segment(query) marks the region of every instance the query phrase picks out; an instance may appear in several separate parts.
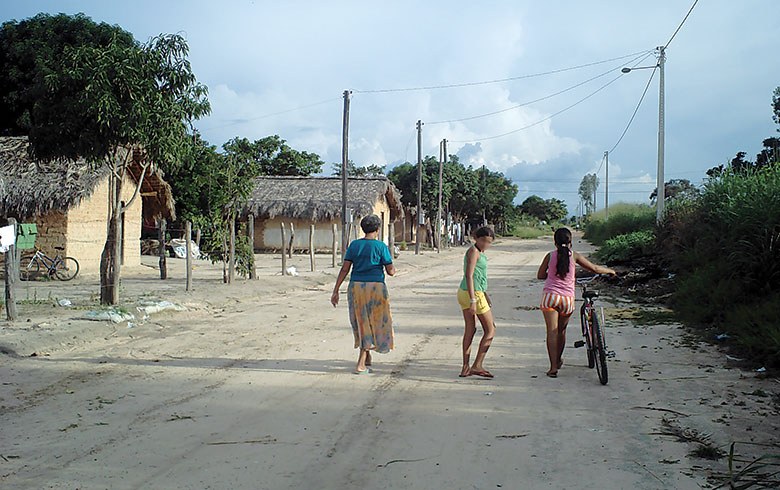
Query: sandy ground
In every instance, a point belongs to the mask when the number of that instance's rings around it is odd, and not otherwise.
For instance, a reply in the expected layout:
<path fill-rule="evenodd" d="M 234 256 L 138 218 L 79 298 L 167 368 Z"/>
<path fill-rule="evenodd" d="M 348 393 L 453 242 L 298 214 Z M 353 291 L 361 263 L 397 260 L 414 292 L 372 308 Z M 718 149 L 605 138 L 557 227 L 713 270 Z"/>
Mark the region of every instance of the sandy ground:
<path fill-rule="evenodd" d="M 533 278 L 549 242 L 502 240 L 490 251 L 489 274 L 498 332 L 486 364 L 496 379 L 458 378 L 462 320 L 455 301 L 464 248 L 418 256 L 406 251 L 397 261 L 399 276 L 388 279 L 396 328 L 396 351 L 375 358 L 374 375 L 351 375 L 355 357 L 345 304 L 333 309 L 328 301 L 335 274 L 328 256 L 317 257 L 324 270 L 295 277 L 277 276 L 278 256 L 261 258 L 260 279 L 222 286 L 218 268 L 199 263 L 194 292 L 184 294 L 180 262 L 172 262 L 172 280 L 156 281 L 153 271 L 125 271 L 123 294 L 131 311 L 138 300 L 167 299 L 187 306 L 186 312 L 163 312 L 133 326 L 76 320 L 94 301 L 95 279 L 81 278 L 73 284 L 33 283 L 20 293 L 22 320 L 14 325 L 0 323 L 0 462 L 1 488 L 126 489 L 374 489 L 601 488 L 610 489 L 711 488 L 708 475 L 726 470 L 726 460 L 708 461 L 688 455 L 695 446 L 664 434 L 664 418 L 679 427 L 711 434 L 712 444 L 725 448 L 734 440 L 775 445 L 779 440 L 778 382 L 727 366 L 725 355 L 714 347 L 692 342 L 677 325 L 635 325 L 624 320 L 608 322 L 607 343 L 617 356 L 609 361 L 610 383 L 600 386 L 595 371 L 586 367 L 584 350 L 568 349 L 558 379 L 547 379 L 544 328 L 537 306 L 541 285 Z M 736 449 L 743 459 L 767 452 L 767 447 L 740 443 Z M 296 257 L 292 263 L 306 271 L 309 258 Z M 76 308 L 51 306 L 66 296 Z"/>

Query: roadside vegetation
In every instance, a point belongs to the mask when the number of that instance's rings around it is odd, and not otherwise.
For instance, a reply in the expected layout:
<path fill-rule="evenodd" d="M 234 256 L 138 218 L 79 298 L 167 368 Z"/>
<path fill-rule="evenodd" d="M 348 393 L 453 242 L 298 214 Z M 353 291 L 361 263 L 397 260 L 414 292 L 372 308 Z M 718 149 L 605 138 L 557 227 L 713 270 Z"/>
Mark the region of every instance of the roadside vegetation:
<path fill-rule="evenodd" d="M 667 206 L 663 221 L 656 225 L 654 208 L 643 205 L 620 205 L 610 208 L 608 221 L 602 215 L 592 215 L 584 237 L 600 247 L 596 258 L 611 264 L 625 264 L 653 271 L 655 279 L 666 280 L 670 293 L 664 297 L 680 319 L 694 328 L 733 347 L 737 355 L 768 369 L 780 369 L 780 232 L 780 138 L 771 137 L 763 140 L 763 148 L 754 161 L 747 161 L 745 152 L 739 152 L 729 163 L 709 169 L 703 184 L 699 187 L 680 181 L 667 182 Z M 772 98 L 773 118 L 780 126 L 780 86 Z"/>

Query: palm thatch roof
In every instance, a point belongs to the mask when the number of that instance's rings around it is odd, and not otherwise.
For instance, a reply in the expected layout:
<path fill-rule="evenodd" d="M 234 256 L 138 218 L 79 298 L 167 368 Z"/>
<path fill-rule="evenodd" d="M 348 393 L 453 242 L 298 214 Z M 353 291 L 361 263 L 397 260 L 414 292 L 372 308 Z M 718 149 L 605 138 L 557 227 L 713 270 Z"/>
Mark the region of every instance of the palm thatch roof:
<path fill-rule="evenodd" d="M 242 214 L 246 215 L 251 214 L 263 218 L 273 218 L 278 216 L 315 221 L 330 220 L 341 217 L 342 201 L 342 182 L 340 177 L 300 177 L 274 176 L 256 178 L 254 190 Z M 390 209 L 390 219 L 394 220 L 403 212 L 398 189 L 385 177 L 372 177 L 358 178 L 348 178 L 347 193 L 347 206 L 358 216 L 366 216 L 372 213 L 375 205 L 378 201 L 385 199 Z"/>
<path fill-rule="evenodd" d="M 43 162 L 32 160 L 28 151 L 29 143 L 27 137 L 0 137 L 0 216 L 12 216 L 22 219 L 29 218 L 56 210 L 66 211 L 77 205 L 83 200 L 89 198 L 101 182 L 107 178 L 109 170 L 105 166 L 92 167 L 84 159 Z M 140 190 L 144 200 L 145 214 L 151 217 L 175 218 L 174 202 L 170 185 L 166 183 L 158 172 L 147 173 Z M 136 183 L 141 175 L 141 166 L 135 160 L 129 171 L 131 179 Z"/>

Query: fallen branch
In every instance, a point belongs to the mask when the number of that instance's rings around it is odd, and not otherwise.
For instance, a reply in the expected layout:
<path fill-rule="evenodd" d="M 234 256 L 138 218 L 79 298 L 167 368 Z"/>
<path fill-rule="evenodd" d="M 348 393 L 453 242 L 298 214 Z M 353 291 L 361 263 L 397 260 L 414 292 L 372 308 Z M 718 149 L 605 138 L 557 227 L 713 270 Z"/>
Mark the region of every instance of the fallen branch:
<path fill-rule="evenodd" d="M 223 441 L 207 443 L 207 445 L 226 445 L 249 444 L 269 444 L 277 442 L 277 438 L 271 438 L 269 435 L 265 438 L 256 440 L 234 441 Z"/>
<path fill-rule="evenodd" d="M 425 461 L 431 458 L 421 458 L 419 459 L 398 459 L 392 460 L 384 464 L 381 464 L 377 465 L 377 468 L 383 468 L 395 463 L 409 463 Z"/>
<path fill-rule="evenodd" d="M 666 412 L 675 414 L 681 416 L 685 417 L 689 417 L 691 415 L 669 409 L 664 408 L 652 407 L 648 407 L 634 406 L 636 407 L 632 407 L 632 409 L 638 409 L 649 410 Z"/>
<path fill-rule="evenodd" d="M 634 460 L 633 462 L 643 469 L 660 482 L 665 487 L 666 487 L 666 483 L 661 479 L 653 472 L 638 462 L 638 461 Z"/>

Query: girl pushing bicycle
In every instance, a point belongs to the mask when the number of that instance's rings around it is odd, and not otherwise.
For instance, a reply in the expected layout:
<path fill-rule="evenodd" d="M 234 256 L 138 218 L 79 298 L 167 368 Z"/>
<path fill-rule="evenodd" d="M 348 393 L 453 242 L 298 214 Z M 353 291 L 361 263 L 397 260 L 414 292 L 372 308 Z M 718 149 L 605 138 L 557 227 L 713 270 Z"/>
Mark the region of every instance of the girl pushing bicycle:
<path fill-rule="evenodd" d="M 562 356 L 566 339 L 566 330 L 571 316 L 575 309 L 575 271 L 576 264 L 593 273 L 615 275 L 615 270 L 594 264 L 582 255 L 572 250 L 572 235 L 570 230 L 566 228 L 558 228 L 554 235 L 555 250 L 547 254 L 541 264 L 537 274 L 537 278 L 545 281 L 540 307 L 546 324 L 547 333 L 546 337 L 547 349 L 550 362 L 550 369 L 546 372 L 547 377 L 555 378 L 563 363 Z"/>

